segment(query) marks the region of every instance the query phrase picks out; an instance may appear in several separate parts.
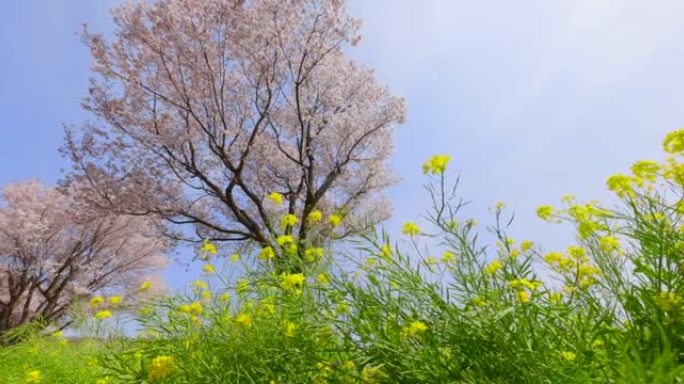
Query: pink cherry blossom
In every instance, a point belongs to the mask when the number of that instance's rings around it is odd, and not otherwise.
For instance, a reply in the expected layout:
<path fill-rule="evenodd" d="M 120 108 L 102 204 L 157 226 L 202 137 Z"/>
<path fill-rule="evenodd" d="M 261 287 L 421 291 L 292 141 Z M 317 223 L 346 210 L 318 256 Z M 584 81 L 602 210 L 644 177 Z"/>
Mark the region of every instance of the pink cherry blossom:
<path fill-rule="evenodd" d="M 391 211 L 381 192 L 396 179 L 386 163 L 392 149 L 393 126 L 404 121 L 405 103 L 377 81 L 371 70 L 346 58 L 344 53 L 359 41 L 359 21 L 347 15 L 343 0 L 163 0 L 152 2 L 128 2 L 112 11 L 116 34 L 111 40 L 86 30 L 83 36 L 92 53 L 94 74 L 85 106 L 97 118 L 79 130 L 69 129 L 63 152 L 73 159 L 74 171 L 67 180 L 97 192 L 100 206 L 119 212 L 163 217 L 172 223 L 194 225 L 195 235 L 178 228 L 169 236 L 186 239 L 209 238 L 216 241 L 251 241 L 263 246 L 271 244 L 281 229 L 279 216 L 293 214 L 300 218 L 297 225 L 284 229 L 300 239 L 340 237 L 364 229 L 387 218 Z M 304 218 L 314 210 L 345 217 L 341 226 L 334 228 L 320 224 L 316 229 Z M 267 197 L 275 191 L 285 197 L 282 206 L 270 205 Z"/>
<path fill-rule="evenodd" d="M 16 326 L 40 319 L 44 321 L 63 321 L 73 303 L 103 290 L 115 290 L 125 294 L 138 288 L 140 279 L 146 279 L 147 274 L 165 265 L 167 261 L 164 251 L 168 248 L 169 241 L 158 235 L 157 225 L 151 217 L 122 216 L 93 209 L 70 193 L 47 187 L 35 181 L 28 181 L 7 186 L 0 196 L 0 333 Z"/>

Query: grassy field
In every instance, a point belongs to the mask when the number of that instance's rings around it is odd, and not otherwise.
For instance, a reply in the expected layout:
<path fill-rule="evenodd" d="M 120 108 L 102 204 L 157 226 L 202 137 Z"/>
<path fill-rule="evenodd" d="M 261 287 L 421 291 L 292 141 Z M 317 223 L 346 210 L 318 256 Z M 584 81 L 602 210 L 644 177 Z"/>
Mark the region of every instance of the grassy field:
<path fill-rule="evenodd" d="M 403 225 L 404 239 L 394 243 L 387 234 L 370 234 L 354 242 L 354 251 L 311 251 L 309 260 L 279 266 L 279 273 L 256 257 L 234 257 L 226 262 L 243 263 L 246 273 L 232 280 L 214 273 L 214 266 L 205 268 L 205 277 L 193 283 L 192 294 L 166 297 L 151 302 L 136 311 L 141 331 L 137 338 L 111 337 L 67 341 L 58 335 L 42 335 L 38 332 L 0 350 L 0 383 L 496 383 L 684 383 L 684 237 L 683 164 L 678 161 L 684 149 L 684 130 L 667 136 L 664 146 L 670 157 L 664 162 L 637 161 L 629 174 L 612 176 L 607 183 L 623 204 L 611 210 L 595 202 L 579 202 L 571 196 L 563 197 L 561 207 L 540 206 L 537 216 L 553 225 L 561 223 L 576 233 L 576 242 L 561 250 L 547 250 L 526 240 L 507 237 L 511 216 L 502 203 L 492 207 L 497 223 L 482 230 L 474 220 L 460 217 L 460 204 L 444 175 L 448 159 L 436 157 L 426 164 L 434 208 L 425 214 L 431 224 L 427 229 L 410 222 Z M 104 329 L 112 320 L 102 316 L 93 321 Z M 482 244 L 483 233 L 495 239 L 492 244 Z"/>

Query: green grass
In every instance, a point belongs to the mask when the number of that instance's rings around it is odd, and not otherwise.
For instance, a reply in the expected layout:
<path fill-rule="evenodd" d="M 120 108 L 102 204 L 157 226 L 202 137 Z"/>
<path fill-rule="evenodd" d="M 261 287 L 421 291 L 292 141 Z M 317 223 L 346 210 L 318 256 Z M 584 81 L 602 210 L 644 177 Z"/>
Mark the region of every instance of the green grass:
<path fill-rule="evenodd" d="M 513 218 L 500 203 L 494 209 L 494 225 L 482 229 L 472 220 L 460 216 L 461 202 L 438 171 L 427 188 L 434 204 L 427 214 L 429 229 L 407 224 L 406 237 L 393 243 L 387 234 L 370 234 L 355 240 L 353 252 L 329 252 L 332 263 L 296 263 L 290 270 L 303 272 L 278 274 L 266 264 L 243 258 L 246 273 L 238 279 L 215 276 L 196 286 L 193 294 L 164 297 L 142 307 L 138 320 L 142 330 L 140 337 L 64 343 L 53 337 L 34 337 L 0 350 L 0 383 L 23 383 L 28 372 L 40 370 L 43 383 L 474 383 L 684 383 L 684 166 L 670 160 L 662 165 L 634 166 L 632 175 L 609 179 L 609 187 L 620 197 L 621 205 L 612 209 L 566 197 L 561 208 L 543 206 L 538 212 L 542 219 L 572 227 L 577 241 L 566 249 L 551 252 L 529 242 L 512 240 L 507 234 Z"/>

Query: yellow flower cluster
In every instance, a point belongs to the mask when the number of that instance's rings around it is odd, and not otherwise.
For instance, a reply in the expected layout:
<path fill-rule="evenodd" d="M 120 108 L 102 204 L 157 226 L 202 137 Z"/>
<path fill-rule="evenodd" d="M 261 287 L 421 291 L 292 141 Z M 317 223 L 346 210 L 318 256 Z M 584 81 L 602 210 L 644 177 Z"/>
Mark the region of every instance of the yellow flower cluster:
<path fill-rule="evenodd" d="M 140 286 L 140 291 L 145 291 L 149 290 L 152 286 L 152 283 L 149 281 L 147 280 L 142 282 Z"/>
<path fill-rule="evenodd" d="M 276 238 L 276 243 L 281 246 L 294 242 L 294 238 L 290 235 L 281 235 Z"/>
<path fill-rule="evenodd" d="M 283 195 L 277 192 L 271 192 L 267 197 L 269 201 L 276 205 L 282 205 L 283 201 Z"/>
<path fill-rule="evenodd" d="M 283 289 L 287 291 L 292 291 L 297 290 L 301 288 L 306 279 L 302 273 L 296 273 L 292 274 L 284 271 L 281 275 L 281 282 L 280 284 Z"/>
<path fill-rule="evenodd" d="M 341 215 L 333 214 L 329 216 L 328 220 L 329 224 L 333 227 L 337 227 L 341 224 L 342 220 L 343 219 Z"/>
<path fill-rule="evenodd" d="M 414 321 L 402 328 L 402 335 L 405 337 L 414 337 L 423 333 L 428 330 L 428 326 L 424 323 L 420 321 Z"/>
<path fill-rule="evenodd" d="M 575 361 L 577 356 L 576 355 L 574 352 L 568 351 L 562 351 L 560 355 L 561 359 L 565 360 L 566 361 L 571 362 Z"/>
<path fill-rule="evenodd" d="M 323 215 L 321 211 L 317 210 L 313 210 L 307 217 L 307 221 L 311 223 L 316 223 L 322 220 Z"/>
<path fill-rule="evenodd" d="M 566 258 L 564 254 L 559 252 L 549 252 L 544 256 L 544 260 L 549 264 L 557 267 L 563 270 L 568 270 L 574 265 L 574 261 L 570 258 Z"/>
<path fill-rule="evenodd" d="M 668 133 L 665 138 L 663 143 L 663 147 L 664 151 L 670 154 L 677 155 L 681 155 L 684 150 L 684 129 L 680 129 L 675 131 Z"/>
<path fill-rule="evenodd" d="M 41 383 L 42 379 L 42 374 L 40 370 L 31 370 L 26 373 L 24 377 L 24 382 L 28 384 L 36 384 Z"/>
<path fill-rule="evenodd" d="M 235 318 L 235 322 L 239 325 L 243 327 L 251 327 L 252 323 L 252 318 L 249 314 L 243 313 L 239 313 Z"/>
<path fill-rule="evenodd" d="M 537 216 L 541 219 L 547 221 L 551 221 L 551 220 L 554 216 L 555 212 L 555 208 L 553 206 L 547 205 L 543 205 L 538 207 L 537 206 L 536 212 Z"/>
<path fill-rule="evenodd" d="M 650 182 L 655 182 L 660 171 L 660 166 L 657 161 L 647 160 L 643 160 L 635 162 L 631 168 L 633 174 L 637 177 L 641 179 L 646 180 Z"/>
<path fill-rule="evenodd" d="M 283 329 L 283 333 L 284 333 L 286 337 L 295 337 L 298 326 L 294 323 L 290 321 L 284 321 L 282 324 Z"/>
<path fill-rule="evenodd" d="M 620 197 L 624 198 L 626 197 L 633 198 L 636 196 L 636 192 L 634 190 L 634 186 L 642 183 L 642 179 L 627 175 L 621 174 L 616 174 L 608 178 L 606 182 L 608 189 L 616 194 Z"/>
<path fill-rule="evenodd" d="M 522 252 L 526 252 L 532 249 L 534 245 L 532 241 L 527 240 L 520 242 L 520 249 Z"/>
<path fill-rule="evenodd" d="M 208 275 L 212 275 L 216 273 L 215 267 L 211 264 L 207 264 L 203 266 L 202 271 L 204 274 Z"/>
<path fill-rule="evenodd" d="M 304 258 L 306 262 L 312 263 L 317 261 L 323 258 L 324 254 L 324 249 L 319 247 L 313 247 L 305 250 Z"/>
<path fill-rule="evenodd" d="M 605 236 L 599 238 L 599 246 L 602 250 L 606 252 L 610 252 L 619 251 L 621 247 L 619 242 L 615 237 L 611 236 Z"/>
<path fill-rule="evenodd" d="M 203 307 L 201 303 L 199 302 L 193 302 L 189 304 L 180 305 L 178 308 L 178 311 L 183 313 L 196 315 L 197 316 L 201 315 L 203 312 Z"/>
<path fill-rule="evenodd" d="M 329 285 L 330 283 L 330 279 L 327 273 L 321 273 L 317 276 L 317 280 L 320 284 L 325 285 Z"/>
<path fill-rule="evenodd" d="M 173 367 L 174 358 L 170 356 L 163 355 L 155 357 L 152 361 L 148 377 L 149 381 L 155 381 L 167 377 L 170 373 Z"/>
<path fill-rule="evenodd" d="M 402 234 L 413 237 L 413 236 L 417 236 L 421 234 L 421 230 L 419 226 L 416 223 L 412 222 L 407 222 L 403 224 L 402 229 Z"/>
<path fill-rule="evenodd" d="M 575 279 L 582 288 L 586 288 L 597 283 L 597 276 L 601 275 L 601 271 L 596 267 L 589 264 L 585 249 L 577 246 L 570 246 L 567 251 L 571 257 L 566 257 L 563 253 L 557 252 L 552 252 L 548 253 L 544 256 L 544 260 L 553 268 L 562 272 L 569 273 L 571 272 L 575 274 Z"/>
<path fill-rule="evenodd" d="M 447 250 L 448 251 L 444 251 L 441 260 L 444 264 L 448 264 L 452 263 L 456 261 L 456 254 Z"/>
<path fill-rule="evenodd" d="M 655 303 L 657 307 L 663 311 L 668 312 L 673 310 L 682 305 L 684 301 L 682 298 L 675 293 L 671 292 L 661 292 L 656 298 Z"/>
<path fill-rule="evenodd" d="M 530 290 L 535 290 L 541 287 L 542 283 L 539 281 L 533 280 L 535 281 L 531 281 L 523 278 L 524 279 L 516 279 L 509 281 L 509 286 L 513 289 L 520 290 L 524 290 L 522 289 L 526 288 Z"/>
<path fill-rule="evenodd" d="M 208 289 L 208 284 L 206 281 L 200 280 L 195 280 L 191 285 L 191 286 L 195 291 L 198 290 L 204 290 Z"/>
<path fill-rule="evenodd" d="M 103 320 L 112 317 L 112 315 L 111 311 L 107 310 L 101 310 L 103 311 L 99 311 L 94 314 L 94 317 L 99 320 Z"/>
<path fill-rule="evenodd" d="M 423 165 L 423 174 L 431 174 L 435 175 L 444 173 L 446 169 L 447 165 L 451 160 L 451 156 L 447 155 L 436 155 L 427 160 Z"/>
<path fill-rule="evenodd" d="M 276 255 L 274 250 L 271 246 L 267 246 L 263 248 L 259 251 L 258 258 L 261 261 L 268 261 L 274 259 Z"/>
<path fill-rule="evenodd" d="M 499 260 L 494 260 L 484 268 L 484 273 L 487 274 L 492 275 L 502 268 L 503 268 L 503 263 Z"/>
<path fill-rule="evenodd" d="M 297 224 L 299 220 L 296 215 L 292 214 L 286 214 L 282 219 L 282 227 L 289 227 L 293 226 Z"/>
<path fill-rule="evenodd" d="M 378 367 L 367 365 L 362 369 L 361 374 L 361 378 L 364 384 L 375 384 L 381 382 L 386 376 L 382 369 Z"/>
<path fill-rule="evenodd" d="M 95 309 L 99 307 L 103 304 L 105 303 L 105 301 L 104 297 L 100 296 L 96 296 L 91 298 L 89 303 L 91 308 Z"/>
<path fill-rule="evenodd" d="M 124 297 L 119 295 L 115 295 L 106 299 L 102 296 L 95 296 L 90 299 L 89 304 L 92 309 L 96 309 L 102 306 L 107 302 L 111 305 L 115 306 L 123 302 Z M 110 311 L 99 311 L 103 313 Z M 103 316 L 103 314 L 100 315 Z"/>
<path fill-rule="evenodd" d="M 205 255 L 216 255 L 217 253 L 217 249 L 216 245 L 212 243 L 207 239 L 205 239 L 202 246 L 199 251 L 200 251 L 200 254 Z"/>
<path fill-rule="evenodd" d="M 520 291 L 516 291 L 515 295 L 518 302 L 522 304 L 528 303 L 530 299 L 530 295 L 527 291 L 523 290 L 518 290 Z"/>

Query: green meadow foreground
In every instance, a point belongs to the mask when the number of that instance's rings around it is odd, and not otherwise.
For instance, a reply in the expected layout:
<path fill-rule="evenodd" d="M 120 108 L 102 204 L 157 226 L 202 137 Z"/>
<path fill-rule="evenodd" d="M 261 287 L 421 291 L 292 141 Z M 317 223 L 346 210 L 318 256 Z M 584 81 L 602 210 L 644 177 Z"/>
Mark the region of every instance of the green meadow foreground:
<path fill-rule="evenodd" d="M 293 257 L 274 264 L 274 250 L 267 247 L 250 255 L 221 256 L 213 244 L 206 242 L 197 255 L 206 262 L 203 278 L 192 284 L 192 295 L 160 297 L 139 306 L 127 305 L 125 297 L 92 297 L 84 307 L 90 318 L 78 341 L 69 341 L 53 328 L 27 327 L 6 334 L 6 346 L 0 349 L 0 383 L 527 383 L 679 383 L 684 381 L 684 221 L 684 162 L 684 129 L 668 134 L 663 145 L 669 156 L 664 162 L 638 161 L 629 173 L 609 177 L 608 186 L 622 201 L 615 209 L 565 196 L 561 207 L 539 206 L 537 216 L 551 223 L 566 223 L 576 231 L 576 243 L 558 251 L 545 250 L 539 245 L 509 238 L 505 233 L 512 219 L 501 202 L 493 208 L 497 223 L 490 228 L 495 244 L 483 244 L 477 221 L 458 216 L 461 205 L 445 177 L 449 156 L 434 156 L 424 166 L 433 207 L 428 213 L 430 229 L 407 222 L 403 227 L 404 240 L 395 244 L 384 234 L 362 236 L 353 241 L 354 251 L 308 248 L 301 259 L 290 234 L 276 240 Z M 135 339 L 115 335 L 117 312 L 136 316 L 142 330 Z M 311 225 L 326 221 L 335 226 L 343 217 L 312 214 Z M 223 272 L 242 264 L 245 272 L 229 279 Z M 297 220 L 285 214 L 283 222 Z"/>

